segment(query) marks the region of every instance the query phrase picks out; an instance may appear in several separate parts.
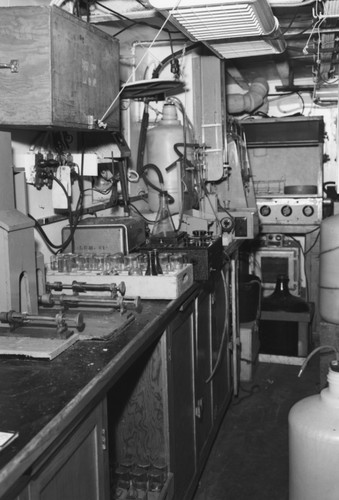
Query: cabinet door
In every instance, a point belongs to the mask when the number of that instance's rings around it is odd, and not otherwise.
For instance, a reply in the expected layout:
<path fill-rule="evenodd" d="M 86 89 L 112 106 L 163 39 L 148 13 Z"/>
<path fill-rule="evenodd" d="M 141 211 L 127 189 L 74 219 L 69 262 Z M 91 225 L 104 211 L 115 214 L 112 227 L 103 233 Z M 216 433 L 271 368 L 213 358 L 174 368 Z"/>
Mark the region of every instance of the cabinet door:
<path fill-rule="evenodd" d="M 200 293 L 196 300 L 196 328 L 195 351 L 195 406 L 196 428 L 196 447 L 198 463 L 203 454 L 208 437 L 212 427 L 212 382 L 210 379 L 211 373 L 211 293 L 207 290 Z"/>
<path fill-rule="evenodd" d="M 194 341 L 194 299 L 190 299 L 182 306 L 175 319 L 169 326 L 167 330 L 168 342 L 167 356 L 168 366 L 169 417 L 170 437 L 170 464 L 174 477 L 174 498 L 184 500 L 187 491 L 194 477 L 196 468 L 195 453 L 195 409 L 194 386 L 194 353 L 193 349 Z"/>
<path fill-rule="evenodd" d="M 60 445 L 41 468 L 37 471 L 30 484 L 30 500 L 104 500 L 109 498 L 109 487 L 107 467 L 107 454 L 105 440 L 106 418 L 106 401 L 100 404 L 96 408 Z"/>
<path fill-rule="evenodd" d="M 231 305 L 230 270 L 228 263 L 219 274 L 214 277 L 214 291 L 212 295 L 212 367 L 213 377 L 212 382 L 213 386 L 213 419 L 216 420 L 221 416 L 231 396 L 231 383 L 230 364 L 229 345 L 232 328 Z"/>

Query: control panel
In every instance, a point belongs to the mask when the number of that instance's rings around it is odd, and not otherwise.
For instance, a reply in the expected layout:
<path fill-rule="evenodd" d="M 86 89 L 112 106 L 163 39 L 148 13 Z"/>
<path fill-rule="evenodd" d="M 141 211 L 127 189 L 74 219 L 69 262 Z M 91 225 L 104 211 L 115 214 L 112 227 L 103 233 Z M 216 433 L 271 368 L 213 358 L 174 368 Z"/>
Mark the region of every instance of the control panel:
<path fill-rule="evenodd" d="M 270 198 L 257 198 L 257 202 L 260 224 L 285 224 L 310 225 L 319 224 L 322 219 L 322 197 L 300 197 L 296 198 L 290 197 L 282 197 Z"/>

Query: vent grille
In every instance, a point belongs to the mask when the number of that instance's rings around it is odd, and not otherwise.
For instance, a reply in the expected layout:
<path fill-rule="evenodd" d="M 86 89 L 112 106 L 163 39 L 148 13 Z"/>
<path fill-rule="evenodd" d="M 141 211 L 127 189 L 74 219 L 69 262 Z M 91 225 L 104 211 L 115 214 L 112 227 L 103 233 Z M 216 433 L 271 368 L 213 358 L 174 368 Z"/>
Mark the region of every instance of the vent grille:
<path fill-rule="evenodd" d="M 175 25 L 192 40 L 203 42 L 215 51 L 218 55 L 226 58 L 245 57 L 251 55 L 260 55 L 270 53 L 280 53 L 285 50 L 286 44 L 281 37 L 278 20 L 274 16 L 270 6 L 267 0 L 184 0 L 149 0 L 151 5 L 167 16 L 170 14 L 170 20 Z M 253 37 L 266 37 L 262 40 L 257 40 L 253 49 L 253 40 L 246 40 L 240 44 L 238 40 Z M 267 39 L 270 35 L 272 40 Z"/>
<path fill-rule="evenodd" d="M 218 39 L 264 35 L 270 34 L 275 29 L 276 21 L 273 15 L 262 10 L 260 4 L 246 2 L 235 5 L 225 5 L 221 7 L 209 7 L 197 9 L 180 9 L 174 12 L 172 16 L 179 24 L 197 40 L 206 41 L 213 39 Z"/>
<path fill-rule="evenodd" d="M 277 54 L 281 53 L 285 50 L 286 46 L 285 42 L 281 40 L 262 39 L 256 40 L 249 41 L 241 41 L 211 44 L 211 47 L 225 59 L 231 59 L 258 56 L 269 54 Z"/>
<path fill-rule="evenodd" d="M 159 0 L 151 0 L 150 2 L 157 10 L 166 10 L 171 11 L 171 17 L 198 41 L 206 41 L 212 39 L 219 39 L 249 36 L 269 35 L 276 27 L 276 20 L 269 5 L 266 0 L 240 0 L 236 1 L 232 0 L 219 1 L 196 1 L 182 0 L 176 9 L 177 1 Z"/>

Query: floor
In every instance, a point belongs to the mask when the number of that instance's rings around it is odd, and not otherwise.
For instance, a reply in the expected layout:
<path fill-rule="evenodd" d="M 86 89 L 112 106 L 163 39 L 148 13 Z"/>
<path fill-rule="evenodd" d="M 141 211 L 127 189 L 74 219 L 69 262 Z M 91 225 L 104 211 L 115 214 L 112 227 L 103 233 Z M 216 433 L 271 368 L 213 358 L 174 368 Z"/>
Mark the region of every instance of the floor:
<path fill-rule="evenodd" d="M 312 357 L 302 375 L 298 379 L 299 366 L 271 363 L 258 363 L 251 382 L 241 382 L 239 396 L 233 398 L 225 416 L 195 494 L 194 500 L 288 500 L 288 413 L 294 403 L 307 396 L 320 392 L 319 359 L 316 355 Z"/>

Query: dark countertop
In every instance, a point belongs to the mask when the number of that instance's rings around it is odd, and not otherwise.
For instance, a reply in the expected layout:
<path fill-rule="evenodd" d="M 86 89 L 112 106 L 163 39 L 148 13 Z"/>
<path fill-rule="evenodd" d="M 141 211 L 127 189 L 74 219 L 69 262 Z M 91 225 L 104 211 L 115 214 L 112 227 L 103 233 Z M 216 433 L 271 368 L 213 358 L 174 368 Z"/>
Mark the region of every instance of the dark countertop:
<path fill-rule="evenodd" d="M 178 299 L 171 301 L 142 301 L 143 309 L 141 314 L 135 313 L 136 319 L 123 331 L 105 340 L 82 340 L 77 342 L 51 361 L 0 357 L 0 431 L 11 430 L 19 432 L 19 436 L 0 453 L 0 498 L 22 475 L 29 473 L 29 468 L 53 442 L 56 438 L 86 412 L 96 405 L 109 389 L 146 348 L 160 336 L 182 302 L 199 289 L 198 285 L 194 285 Z"/>

